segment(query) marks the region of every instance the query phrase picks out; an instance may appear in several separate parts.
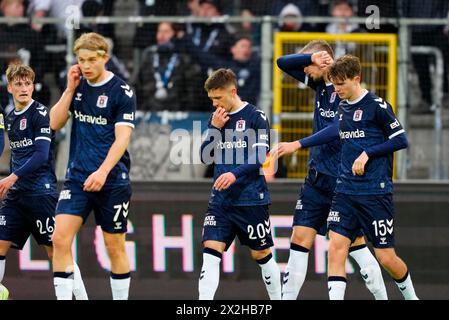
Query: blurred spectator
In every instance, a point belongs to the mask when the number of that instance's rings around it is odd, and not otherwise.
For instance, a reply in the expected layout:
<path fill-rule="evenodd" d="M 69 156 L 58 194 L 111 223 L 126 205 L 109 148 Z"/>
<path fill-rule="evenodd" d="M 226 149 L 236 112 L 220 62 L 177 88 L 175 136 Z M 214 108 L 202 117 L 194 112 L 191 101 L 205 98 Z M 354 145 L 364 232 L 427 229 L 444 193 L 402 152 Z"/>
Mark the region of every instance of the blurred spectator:
<path fill-rule="evenodd" d="M 283 7 L 279 15 L 279 18 L 284 19 L 286 18 L 297 19 L 297 21 L 291 20 L 293 21 L 280 21 L 279 24 L 279 31 L 284 32 L 295 32 L 300 31 L 302 26 L 302 22 L 300 20 L 302 17 L 302 13 L 298 7 L 292 3 L 290 3 Z"/>
<path fill-rule="evenodd" d="M 144 17 L 149 16 L 176 16 L 179 11 L 180 2 L 176 0 L 139 0 L 139 15 Z M 133 47 L 143 49 L 148 45 L 148 42 L 155 43 L 156 41 L 155 37 L 157 29 L 157 24 L 144 24 L 136 29 L 135 35 L 133 41 Z"/>
<path fill-rule="evenodd" d="M 100 34 L 110 39 L 114 39 L 113 24 L 104 24 L 86 23 L 80 24 L 80 28 L 81 29 L 77 30 L 75 38 L 79 36 L 84 33 L 95 32 Z M 105 8 L 101 0 L 85 0 L 81 7 L 81 12 L 83 17 L 97 17 L 104 16 L 104 12 Z"/>
<path fill-rule="evenodd" d="M 289 1 L 279 0 L 277 1 L 273 1 L 272 8 L 272 14 L 281 17 L 279 18 L 288 17 L 297 17 L 301 18 L 303 16 L 317 16 L 319 13 L 319 6 L 318 1 L 314 0 L 303 0 Z M 300 32 L 309 31 L 318 31 L 319 26 L 317 24 L 288 22 L 279 22 L 279 31 L 302 31 Z"/>
<path fill-rule="evenodd" d="M 258 55 L 253 53 L 253 49 L 252 42 L 250 37 L 243 34 L 235 36 L 230 51 L 232 56 L 232 60 L 221 59 L 217 57 L 206 56 L 201 54 L 197 56 L 198 60 L 205 60 L 207 57 L 208 73 L 209 74 L 214 70 L 221 68 L 229 68 L 234 71 L 237 77 L 238 87 L 238 94 L 242 100 L 246 101 L 252 104 L 257 105 L 260 92 L 260 59 Z"/>
<path fill-rule="evenodd" d="M 47 17 L 63 18 L 64 20 L 56 25 L 57 29 L 57 36 L 60 40 L 66 38 L 66 31 L 67 33 L 66 24 L 66 19 L 78 15 L 82 18 L 81 9 L 82 4 L 86 0 L 30 0 L 28 11 L 32 17 Z M 51 25 L 46 25 L 44 31 L 42 25 L 36 24 L 32 24 L 32 28 L 37 31 L 43 31 L 47 38 L 48 33 L 52 31 Z"/>
<path fill-rule="evenodd" d="M 15 61 L 19 61 L 26 65 L 30 65 L 35 70 L 36 74 L 34 97 L 46 105 L 48 105 L 50 96 L 48 87 L 43 84 L 42 81 L 44 75 L 45 69 L 43 40 L 39 33 L 35 32 L 28 24 L 2 24 L 0 27 L 0 71 L 3 76 L 5 74 L 8 64 Z M 1 12 L 4 17 L 24 17 L 24 0 L 1 0 L 0 7 Z M 8 95 L 6 91 L 6 81 L 3 80 L 1 92 L 1 104 L 5 106 L 8 104 Z"/>
<path fill-rule="evenodd" d="M 225 58 L 229 58 L 230 56 L 229 51 L 231 36 L 225 25 L 220 23 L 210 23 L 206 24 L 202 23 L 193 24 L 191 32 L 189 35 L 191 42 L 191 50 L 206 52 Z M 222 8 L 219 0 L 200 0 L 200 17 L 215 18 L 222 16 Z"/>
<path fill-rule="evenodd" d="M 446 61 L 449 59 L 449 43 L 444 34 L 444 26 L 440 25 L 416 25 L 411 27 L 411 46 L 428 46 L 435 47 L 441 50 Z M 432 82 L 429 67 L 430 65 L 435 63 L 433 56 L 422 54 L 412 54 L 413 62 L 418 76 L 422 100 L 421 107 L 411 111 L 418 113 L 431 113 L 432 98 L 431 87 Z M 429 0 L 424 3 L 422 0 L 403 0 L 401 8 L 403 16 L 414 18 L 446 18 L 448 11 L 449 1 Z M 447 77 L 444 77 L 444 87 L 446 94 L 448 90 L 448 82 Z M 447 66 L 446 64 L 444 75 L 448 74 Z"/>
<path fill-rule="evenodd" d="M 331 17 L 344 18 L 349 18 L 354 16 L 354 10 L 352 4 L 347 0 L 335 0 L 332 7 L 331 12 Z M 331 34 L 354 33 L 362 33 L 367 32 L 357 24 L 353 24 L 345 22 L 340 23 L 333 23 L 329 24 L 326 28 L 326 32 Z M 352 54 L 356 54 L 356 44 L 352 42 L 345 42 L 337 41 L 335 45 L 334 51 L 335 59 L 345 54 L 351 53 Z"/>
<path fill-rule="evenodd" d="M 157 36 L 157 44 L 149 47 L 143 51 L 141 64 L 139 69 L 136 86 L 137 88 L 138 109 L 146 111 L 159 111 L 163 110 L 176 111 L 191 111 L 196 110 L 196 98 L 198 91 L 203 91 L 200 79 L 200 67 L 194 63 L 189 56 L 177 47 L 176 36 L 176 31 L 172 23 L 163 22 L 158 25 Z"/>
<path fill-rule="evenodd" d="M 188 52 L 193 56 L 202 55 L 204 59 L 198 59 L 202 70 L 201 79 L 204 81 L 207 77 L 210 59 L 230 60 L 231 58 L 230 50 L 232 38 L 231 34 L 227 29 L 227 25 L 220 23 L 196 23 L 192 25 L 191 33 L 186 35 Z M 200 17 L 217 18 L 222 16 L 222 7 L 219 0 L 200 0 Z M 204 90 L 201 90 L 197 97 L 196 103 L 198 104 L 199 110 L 206 111 L 210 111 L 211 105 L 208 97 Z"/>

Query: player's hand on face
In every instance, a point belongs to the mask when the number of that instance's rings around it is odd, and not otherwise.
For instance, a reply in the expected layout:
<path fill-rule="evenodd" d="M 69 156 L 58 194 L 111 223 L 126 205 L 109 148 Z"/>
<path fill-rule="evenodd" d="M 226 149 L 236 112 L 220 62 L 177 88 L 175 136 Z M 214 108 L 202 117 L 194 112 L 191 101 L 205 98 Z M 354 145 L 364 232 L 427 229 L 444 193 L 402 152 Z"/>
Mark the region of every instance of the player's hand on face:
<path fill-rule="evenodd" d="M 214 184 L 214 188 L 218 191 L 220 191 L 228 189 L 236 180 L 236 178 L 233 173 L 229 172 L 223 174 L 218 177 Z"/>
<path fill-rule="evenodd" d="M 221 129 L 226 123 L 229 119 L 228 112 L 226 112 L 224 108 L 219 107 L 216 110 L 213 114 L 211 121 L 211 124 L 215 127 L 219 129 Z"/>
<path fill-rule="evenodd" d="M 352 168 L 352 171 L 353 175 L 364 175 L 365 171 L 365 166 L 369 158 L 365 151 L 354 161 Z"/>
<path fill-rule="evenodd" d="M 9 190 L 14 184 L 17 181 L 18 177 L 13 173 L 7 177 L 1 180 L 0 181 L 0 198 L 3 199 L 5 198 Z"/>
<path fill-rule="evenodd" d="M 75 90 L 79 84 L 80 82 L 81 75 L 81 71 L 77 63 L 69 69 L 67 77 L 67 89 L 71 90 Z"/>
<path fill-rule="evenodd" d="M 320 51 L 312 54 L 312 62 L 319 67 L 321 68 L 319 69 L 324 69 L 331 65 L 333 62 L 333 60 L 329 53 L 325 51 Z"/>
<path fill-rule="evenodd" d="M 101 190 L 106 181 L 107 177 L 107 173 L 104 171 L 100 169 L 98 169 L 98 170 L 94 172 L 88 177 L 84 183 L 83 191 L 90 192 L 97 192 Z"/>
<path fill-rule="evenodd" d="M 275 160 L 285 155 L 288 155 L 293 153 L 302 147 L 301 146 L 299 142 L 300 141 L 294 141 L 292 142 L 282 142 L 276 145 L 271 149 L 270 154 L 270 155 L 274 161 Z"/>

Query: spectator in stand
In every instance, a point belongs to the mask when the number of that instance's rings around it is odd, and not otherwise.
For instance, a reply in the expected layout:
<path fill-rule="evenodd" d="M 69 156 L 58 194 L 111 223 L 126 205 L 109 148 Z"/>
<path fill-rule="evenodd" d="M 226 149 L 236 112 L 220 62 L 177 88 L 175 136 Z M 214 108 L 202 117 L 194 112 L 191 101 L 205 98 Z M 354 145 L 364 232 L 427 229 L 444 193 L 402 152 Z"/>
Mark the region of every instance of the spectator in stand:
<path fill-rule="evenodd" d="M 272 7 L 272 15 L 276 15 L 280 18 L 292 17 L 293 18 L 300 18 L 303 16 L 317 16 L 319 13 L 319 8 L 318 1 L 308 0 L 300 0 L 298 1 L 274 1 Z M 319 26 L 316 24 L 305 23 L 299 22 L 285 22 L 279 21 L 279 31 L 295 32 L 299 31 L 304 32 L 318 31 Z"/>
<path fill-rule="evenodd" d="M 207 64 L 209 73 L 220 68 L 229 68 L 236 74 L 238 87 L 239 87 L 239 95 L 241 99 L 254 105 L 257 105 L 260 92 L 260 59 L 258 55 L 253 53 L 253 47 L 251 38 L 244 34 L 239 34 L 234 37 L 230 50 L 232 56 L 232 60 L 223 59 L 218 56 L 214 57 L 204 54 L 199 54 L 195 57 L 200 61 L 204 60 Z"/>
<path fill-rule="evenodd" d="M 218 58 L 224 60 L 231 60 L 230 50 L 232 38 L 232 34 L 228 30 L 226 25 L 221 23 L 212 23 L 196 23 L 192 24 L 191 33 L 187 34 L 188 52 L 193 56 L 202 55 L 204 59 L 199 60 L 202 72 L 201 77 L 204 81 L 209 75 L 209 60 Z M 222 6 L 220 0 L 200 0 L 200 17 L 217 18 L 222 16 Z M 200 111 L 210 111 L 212 105 L 204 90 L 197 91 L 197 97 L 196 102 Z"/>
<path fill-rule="evenodd" d="M 35 31 L 27 24 L 3 24 L 0 28 L 0 50 L 1 54 L 0 63 L 0 71 L 3 76 L 9 64 L 15 61 L 20 62 L 28 66 L 32 66 L 36 74 L 35 83 L 34 98 L 47 106 L 50 99 L 50 95 L 48 87 L 43 84 L 42 79 L 45 71 L 44 51 L 43 40 L 40 34 Z M 3 16 L 12 18 L 24 16 L 25 9 L 23 0 L 2 0 L 0 3 L 0 9 Z M 0 92 L 1 100 L 1 104 L 5 106 L 10 105 L 11 100 L 8 98 L 12 97 L 7 93 L 6 88 L 7 84 L 5 80 L 2 84 Z"/>
<path fill-rule="evenodd" d="M 354 17 L 354 10 L 352 5 L 350 1 L 346 0 L 335 0 L 332 5 L 331 12 L 332 17 L 347 18 Z M 363 29 L 357 24 L 355 24 L 344 22 L 340 23 L 332 23 L 327 25 L 326 30 L 327 33 L 335 34 L 350 33 L 363 33 L 367 31 Z M 335 45 L 334 52 L 335 57 L 337 58 L 344 55 L 348 53 L 356 54 L 356 44 L 352 42 L 343 42 L 337 41 Z M 362 57 L 362 61 L 364 60 Z"/>
<path fill-rule="evenodd" d="M 154 0 L 150 1 L 146 0 L 139 0 L 139 16 L 174 16 L 178 14 L 180 4 L 178 0 Z M 153 23 L 154 24 L 144 24 L 140 27 L 137 27 L 133 41 L 133 47 L 135 48 L 144 49 L 148 44 L 148 40 L 151 43 L 156 43 L 156 38 L 155 40 L 158 25 Z"/>
<path fill-rule="evenodd" d="M 84 33 L 95 32 L 100 34 L 107 38 L 114 39 L 113 26 L 112 24 L 103 24 L 89 23 L 81 24 L 80 28 L 76 33 L 75 38 L 77 38 Z M 101 0 L 85 0 L 81 7 L 82 17 L 99 17 L 104 16 L 105 8 Z"/>
<path fill-rule="evenodd" d="M 194 111 L 196 108 L 196 93 L 201 90 L 200 67 L 194 63 L 190 57 L 177 46 L 176 35 L 176 30 L 173 24 L 168 22 L 163 22 L 158 25 L 157 36 L 156 34 L 157 43 L 145 49 L 142 55 L 142 61 L 139 69 L 136 86 L 137 88 L 138 109 L 145 111 L 159 111 L 163 110 L 176 111 Z"/>
<path fill-rule="evenodd" d="M 81 10 L 81 6 L 85 0 L 30 0 L 28 11 L 32 17 L 47 17 L 63 18 L 65 19 L 72 16 L 76 13 L 79 13 L 82 17 Z M 57 31 L 59 39 L 65 39 L 66 35 L 66 22 L 65 20 L 57 25 Z M 43 26 L 39 24 L 32 24 L 32 28 L 37 31 L 43 31 L 46 36 L 48 31 L 47 27 L 43 30 Z M 71 6 L 73 10 L 70 10 Z"/>

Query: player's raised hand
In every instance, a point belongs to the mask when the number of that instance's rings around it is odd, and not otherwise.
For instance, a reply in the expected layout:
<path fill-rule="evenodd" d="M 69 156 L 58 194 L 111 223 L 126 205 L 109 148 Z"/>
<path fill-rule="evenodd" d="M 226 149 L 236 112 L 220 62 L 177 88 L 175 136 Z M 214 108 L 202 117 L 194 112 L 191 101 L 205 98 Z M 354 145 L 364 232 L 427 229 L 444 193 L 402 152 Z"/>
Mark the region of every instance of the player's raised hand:
<path fill-rule="evenodd" d="M 274 161 L 275 160 L 285 155 L 288 155 L 293 153 L 302 147 L 299 141 L 294 141 L 292 142 L 282 142 L 276 145 L 271 149 L 270 154 L 270 155 Z"/>
<path fill-rule="evenodd" d="M 81 71 L 77 63 L 69 69 L 67 77 L 67 89 L 71 90 L 75 90 L 79 84 L 80 82 L 81 75 Z"/>
<path fill-rule="evenodd" d="M 333 62 L 333 60 L 329 53 L 325 51 L 321 51 L 313 53 L 311 58 L 313 63 L 322 69 L 326 68 L 332 64 Z"/>
<path fill-rule="evenodd" d="M 90 192 L 97 192 L 101 190 L 106 181 L 108 175 L 107 172 L 101 169 L 98 169 L 98 170 L 94 172 L 90 175 L 89 176 L 84 183 L 83 190 L 83 191 Z"/>
<path fill-rule="evenodd" d="M 213 114 L 211 121 L 211 124 L 215 127 L 219 129 L 221 129 L 226 123 L 229 119 L 228 112 L 223 108 L 220 107 L 216 109 L 216 110 Z"/>
<path fill-rule="evenodd" d="M 354 162 L 352 167 L 352 171 L 353 175 L 364 175 L 365 171 L 365 166 L 369 158 L 365 151 L 360 154 L 360 155 Z"/>
<path fill-rule="evenodd" d="M 214 184 L 214 188 L 218 191 L 220 191 L 228 189 L 236 180 L 236 178 L 234 174 L 230 172 L 228 172 L 223 174 L 218 177 Z"/>
<path fill-rule="evenodd" d="M 10 175 L 0 181 L 0 199 L 4 199 L 6 197 L 7 193 L 9 190 L 14 184 L 18 179 L 18 176 L 13 173 L 10 174 Z"/>

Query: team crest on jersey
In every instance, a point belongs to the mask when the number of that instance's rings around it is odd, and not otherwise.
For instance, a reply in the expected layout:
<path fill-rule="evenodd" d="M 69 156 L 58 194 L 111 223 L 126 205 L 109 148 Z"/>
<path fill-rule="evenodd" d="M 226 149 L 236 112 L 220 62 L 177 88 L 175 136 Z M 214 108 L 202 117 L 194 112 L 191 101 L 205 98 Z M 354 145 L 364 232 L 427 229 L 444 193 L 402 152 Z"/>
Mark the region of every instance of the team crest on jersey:
<path fill-rule="evenodd" d="M 26 118 L 22 118 L 20 121 L 19 129 L 21 130 L 25 130 L 27 126 L 27 120 Z"/>
<path fill-rule="evenodd" d="M 338 93 L 334 92 L 331 94 L 330 101 L 328 102 L 333 103 L 336 99 L 337 94 Z"/>
<path fill-rule="evenodd" d="M 246 127 L 246 123 L 245 120 L 241 119 L 236 122 L 236 126 L 235 130 L 238 131 L 242 132 L 244 131 Z"/>
<path fill-rule="evenodd" d="M 354 113 L 353 120 L 356 121 L 360 121 L 362 118 L 363 111 L 359 109 L 360 110 L 356 110 Z"/>
<path fill-rule="evenodd" d="M 97 103 L 97 107 L 101 108 L 105 108 L 107 104 L 108 100 L 108 96 L 104 95 L 100 95 L 98 98 Z"/>

